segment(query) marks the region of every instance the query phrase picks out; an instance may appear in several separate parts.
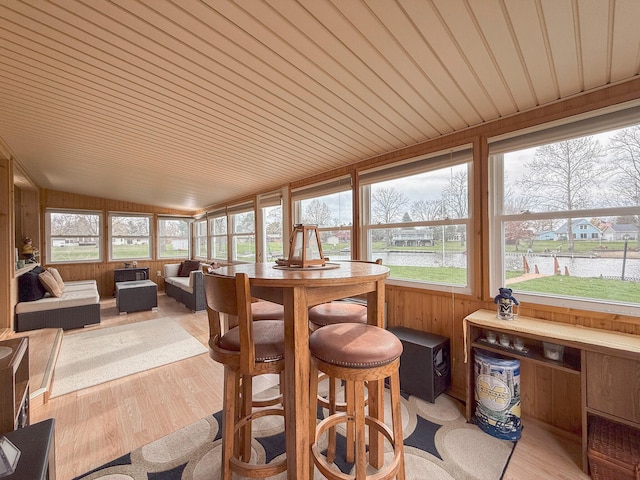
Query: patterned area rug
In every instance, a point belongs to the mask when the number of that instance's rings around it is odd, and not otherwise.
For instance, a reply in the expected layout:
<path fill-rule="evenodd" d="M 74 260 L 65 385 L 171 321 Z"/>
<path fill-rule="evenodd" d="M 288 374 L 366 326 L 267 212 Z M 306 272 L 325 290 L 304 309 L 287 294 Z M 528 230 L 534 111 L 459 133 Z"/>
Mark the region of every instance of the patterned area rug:
<path fill-rule="evenodd" d="M 501 480 L 516 443 L 497 439 L 483 432 L 475 425 L 466 423 L 464 416 L 464 404 L 446 395 L 440 395 L 433 404 L 412 396 L 403 397 L 402 404 L 406 474 L 407 480 Z M 221 439 L 220 435 L 221 411 L 136 450 L 77 478 L 85 480 L 215 480 L 220 479 Z M 253 461 L 265 464 L 283 457 L 285 444 L 281 417 L 264 417 L 254 422 Z M 336 459 L 336 468 L 348 473 L 353 466 L 340 457 Z M 344 436 L 338 435 L 338 452 L 344 451 Z M 387 445 L 386 461 L 392 461 L 391 447 Z M 271 478 L 275 480 L 287 479 L 285 472 Z M 319 409 L 319 418 L 328 413 Z M 385 418 L 390 418 L 390 411 L 386 411 Z M 315 470 L 317 479 L 323 478 Z"/>

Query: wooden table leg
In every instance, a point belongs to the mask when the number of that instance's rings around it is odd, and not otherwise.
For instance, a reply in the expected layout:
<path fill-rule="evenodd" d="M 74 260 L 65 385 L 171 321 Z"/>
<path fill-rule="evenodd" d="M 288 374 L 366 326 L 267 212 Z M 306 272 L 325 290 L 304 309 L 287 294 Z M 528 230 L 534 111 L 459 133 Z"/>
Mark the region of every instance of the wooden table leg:
<path fill-rule="evenodd" d="M 309 404 L 309 367 L 310 357 L 308 345 L 308 317 L 305 287 L 297 287 L 284 290 L 283 296 L 285 311 L 285 409 L 286 439 L 287 479 L 294 480 L 309 478 L 310 470 Z"/>
<path fill-rule="evenodd" d="M 369 293 L 367 297 L 368 317 L 368 323 L 383 328 L 385 327 L 384 314 L 384 304 L 385 292 L 384 281 L 379 281 L 375 291 Z M 381 421 L 384 421 L 384 381 L 377 381 L 375 382 L 369 382 L 368 389 L 369 394 L 368 415 Z M 381 434 L 378 432 L 369 436 L 369 463 L 375 468 L 380 469 L 384 464 L 384 442 Z"/>

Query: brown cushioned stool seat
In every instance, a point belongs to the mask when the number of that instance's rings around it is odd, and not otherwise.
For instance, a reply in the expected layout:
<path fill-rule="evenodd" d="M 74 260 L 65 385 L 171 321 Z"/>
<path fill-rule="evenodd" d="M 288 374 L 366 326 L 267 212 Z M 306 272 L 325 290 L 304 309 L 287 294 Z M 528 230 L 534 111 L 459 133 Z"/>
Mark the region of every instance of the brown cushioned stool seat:
<path fill-rule="evenodd" d="M 317 305 L 309 309 L 308 315 L 311 329 L 314 330 L 322 326 L 340 323 L 367 323 L 367 306 L 356 303 L 341 301 Z"/>
<path fill-rule="evenodd" d="M 251 303 L 251 311 L 253 320 L 284 320 L 284 307 L 276 303 L 271 302 L 267 301 L 259 301 Z"/>
<path fill-rule="evenodd" d="M 329 411 L 329 415 L 317 425 L 312 441 L 312 454 L 314 462 L 320 473 L 330 480 L 342 480 L 351 478 L 384 480 L 396 477 L 401 480 L 405 478 L 399 378 L 399 363 L 403 348 L 399 339 L 392 333 L 372 325 L 356 323 L 342 323 L 322 327 L 311 334 L 309 340 L 311 359 L 311 378 L 315 378 L 319 371 L 331 377 L 342 379 L 351 393 L 347 398 L 346 412 Z M 331 465 L 335 457 L 335 426 L 340 423 L 354 426 L 354 444 L 347 443 L 346 461 L 355 463 L 355 476 L 348 476 L 338 471 Z M 365 414 L 365 384 L 369 389 L 369 405 L 377 405 L 382 410 L 383 398 L 377 398 L 378 389 L 371 385 L 381 382 L 390 377 L 390 395 L 393 431 L 380 420 Z M 387 465 L 382 465 L 382 459 L 370 457 L 369 462 L 377 471 L 370 475 L 364 475 L 367 470 L 365 424 L 369 429 L 370 441 L 379 434 L 383 435 L 393 448 L 393 460 Z M 318 440 L 325 431 L 329 432 L 329 444 L 326 457 L 321 454 L 318 447 Z M 311 382 L 311 398 L 317 398 L 317 382 Z M 315 405 L 311 406 L 310 416 L 315 419 Z"/>

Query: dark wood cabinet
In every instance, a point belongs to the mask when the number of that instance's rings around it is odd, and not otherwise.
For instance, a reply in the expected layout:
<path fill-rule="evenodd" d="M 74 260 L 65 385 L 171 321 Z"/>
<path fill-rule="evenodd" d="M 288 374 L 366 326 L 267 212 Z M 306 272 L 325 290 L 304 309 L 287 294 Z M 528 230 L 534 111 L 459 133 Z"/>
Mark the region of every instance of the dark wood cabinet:
<path fill-rule="evenodd" d="M 0 342 L 0 434 L 29 425 L 29 350 L 28 337 L 7 340 Z"/>
<path fill-rule="evenodd" d="M 41 422 L 10 432 L 5 435 L 7 439 L 19 449 L 21 453 L 14 473 L 3 478 L 3 480 L 56 480 L 55 461 L 55 436 L 54 431 L 55 419 L 48 419 Z"/>
<path fill-rule="evenodd" d="M 122 282 L 142 280 L 149 280 L 149 267 L 135 267 L 137 268 L 132 268 L 114 269 L 114 283 Z"/>

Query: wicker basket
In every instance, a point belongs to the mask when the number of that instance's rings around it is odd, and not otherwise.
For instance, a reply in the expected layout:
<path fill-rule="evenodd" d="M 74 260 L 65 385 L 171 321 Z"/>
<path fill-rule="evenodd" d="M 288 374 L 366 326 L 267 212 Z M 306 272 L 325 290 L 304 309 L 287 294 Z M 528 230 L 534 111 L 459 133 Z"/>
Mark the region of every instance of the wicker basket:
<path fill-rule="evenodd" d="M 588 449 L 588 455 L 590 471 L 593 480 L 640 480 L 640 430 L 598 417 L 591 417 L 589 422 Z"/>

